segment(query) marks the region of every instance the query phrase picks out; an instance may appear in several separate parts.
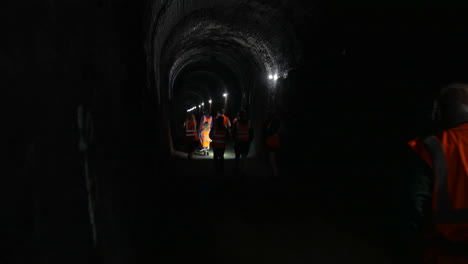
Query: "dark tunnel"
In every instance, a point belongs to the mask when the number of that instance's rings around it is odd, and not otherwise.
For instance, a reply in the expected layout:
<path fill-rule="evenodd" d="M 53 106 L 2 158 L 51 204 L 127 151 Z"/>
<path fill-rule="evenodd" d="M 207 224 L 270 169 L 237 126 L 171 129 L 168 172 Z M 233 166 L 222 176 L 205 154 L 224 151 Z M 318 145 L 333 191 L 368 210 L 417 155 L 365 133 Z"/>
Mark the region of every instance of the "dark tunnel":
<path fill-rule="evenodd" d="M 417 248 L 407 242 L 406 228 L 410 217 L 411 181 L 406 165 L 407 142 L 435 130 L 431 118 L 433 98 L 444 84 L 468 81 L 468 31 L 467 4 L 394 1 L 252 0 L 81 0 L 31 0 L 2 2 L 0 26 L 4 36 L 0 48 L 1 86 L 5 92 L 6 165 L 2 183 L 2 236 L 4 252 L 0 254 L 0 263 L 123 263 L 415 263 Z M 191 161 L 187 159 L 184 122 L 188 113 L 194 113 L 198 122 L 205 109 L 214 116 L 222 107 L 232 122 L 240 110 L 246 110 L 254 133 L 243 175 L 236 174 L 233 141 L 227 142 L 224 173 L 214 172 L 212 156 L 195 155 Z M 265 141 L 267 120 L 274 112 L 279 115 L 282 131 L 279 152 L 279 177 L 274 177 Z"/>

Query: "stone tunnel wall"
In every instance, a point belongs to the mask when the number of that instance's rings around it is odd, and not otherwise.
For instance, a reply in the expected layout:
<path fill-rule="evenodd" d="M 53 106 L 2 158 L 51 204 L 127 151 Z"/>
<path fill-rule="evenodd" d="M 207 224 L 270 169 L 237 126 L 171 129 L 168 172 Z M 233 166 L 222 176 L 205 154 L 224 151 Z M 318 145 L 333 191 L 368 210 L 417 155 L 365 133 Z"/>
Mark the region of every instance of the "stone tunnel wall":
<path fill-rule="evenodd" d="M 8 1 L 2 4 L 1 17 L 7 21 L 0 26 L 6 37 L 1 45 L 1 67 L 7 74 L 0 82 L 10 101 L 6 123 L 8 143 L 6 150 L 12 162 L 5 168 L 14 173 L 5 178 L 2 190 L 2 221 L 2 241 L 8 241 L 6 250 L 0 257 L 1 263 L 89 263 L 94 254 L 88 208 L 83 155 L 79 148 L 79 131 L 77 121 L 77 109 L 80 104 L 92 115 L 94 129 L 92 141 L 87 142 L 90 174 L 95 181 L 97 216 L 99 250 L 103 258 L 101 263 L 134 263 L 131 259 L 135 253 L 131 243 L 134 232 L 131 228 L 139 208 L 136 204 L 136 183 L 152 168 L 144 161 L 153 154 L 145 149 L 144 132 L 150 133 L 151 125 L 143 116 L 145 83 L 145 64 L 142 34 L 143 30 L 142 7 L 126 1 Z"/>

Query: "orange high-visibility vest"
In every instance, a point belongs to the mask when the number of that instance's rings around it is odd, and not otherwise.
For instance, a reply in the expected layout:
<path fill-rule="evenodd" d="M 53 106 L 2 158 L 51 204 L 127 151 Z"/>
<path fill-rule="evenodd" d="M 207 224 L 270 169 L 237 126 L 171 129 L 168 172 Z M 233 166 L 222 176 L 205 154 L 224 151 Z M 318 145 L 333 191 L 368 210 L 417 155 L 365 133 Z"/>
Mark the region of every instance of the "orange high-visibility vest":
<path fill-rule="evenodd" d="M 226 146 L 226 134 L 224 129 L 223 129 L 219 131 L 215 129 L 213 133 L 212 138 L 211 146 L 214 148 L 225 148 Z"/>
<path fill-rule="evenodd" d="M 275 133 L 277 134 L 274 134 L 266 138 L 266 144 L 268 147 L 272 147 L 272 148 L 276 147 L 280 147 L 279 136 L 279 134 Z"/>
<path fill-rule="evenodd" d="M 266 146 L 269 147 L 273 148 L 280 147 L 280 143 L 279 136 L 280 131 L 278 130 L 277 132 L 267 137 L 265 141 Z M 268 125 L 268 129 L 270 129 L 271 125 L 271 120 Z"/>
<path fill-rule="evenodd" d="M 202 147 L 209 147 L 210 145 L 211 140 L 209 136 L 210 131 L 208 130 L 203 130 L 201 134 Z"/>
<path fill-rule="evenodd" d="M 208 117 L 210 118 L 205 118 L 205 122 L 208 122 L 211 128 L 212 124 L 212 117 Z"/>
<path fill-rule="evenodd" d="M 428 165 L 434 170 L 435 179 L 434 183 L 432 207 L 432 217 L 431 234 L 427 237 L 443 236 L 446 240 L 454 242 L 468 242 L 468 123 L 464 123 L 453 128 L 447 129 L 436 135 L 423 139 L 416 139 L 409 142 L 410 147 L 425 160 Z M 431 149 L 437 148 L 428 146 L 436 146 L 440 149 L 439 154 Z"/>
<path fill-rule="evenodd" d="M 236 124 L 237 128 L 236 133 L 236 140 L 240 142 L 246 142 L 250 140 L 250 136 L 249 132 L 250 128 L 250 123 L 249 121 L 247 125 L 243 125 L 238 122 Z"/>
<path fill-rule="evenodd" d="M 229 117 L 228 117 L 224 115 L 220 115 L 225 119 L 223 120 L 224 122 L 225 127 L 229 128 L 231 125 Z"/>
<path fill-rule="evenodd" d="M 198 134 L 196 128 L 196 121 L 193 121 L 187 120 L 185 124 L 186 134 L 186 139 L 189 141 L 198 141 L 199 139 Z"/>

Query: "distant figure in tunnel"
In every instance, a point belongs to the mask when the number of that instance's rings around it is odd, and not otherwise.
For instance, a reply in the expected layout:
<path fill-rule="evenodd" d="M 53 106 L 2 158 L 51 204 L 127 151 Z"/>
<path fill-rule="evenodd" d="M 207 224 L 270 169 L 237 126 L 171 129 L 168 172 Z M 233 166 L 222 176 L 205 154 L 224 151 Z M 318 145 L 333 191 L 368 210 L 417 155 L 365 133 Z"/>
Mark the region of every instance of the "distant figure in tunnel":
<path fill-rule="evenodd" d="M 442 88 L 434 104 L 433 116 L 438 128 L 436 133 L 427 137 L 415 139 L 409 142 L 410 153 L 415 153 L 411 173 L 415 183 L 412 193 L 412 210 L 410 228 L 411 240 L 421 242 L 423 263 L 446 264 L 468 263 L 468 85 L 456 83 Z"/>
<path fill-rule="evenodd" d="M 188 153 L 187 157 L 188 159 L 192 159 L 193 152 L 195 151 L 198 146 L 199 142 L 199 137 L 197 131 L 197 124 L 195 116 L 192 112 L 191 114 L 188 114 L 187 119 L 184 123 L 183 126 L 185 129 L 185 138 L 187 145 L 187 151 Z"/>
<path fill-rule="evenodd" d="M 229 137 L 229 133 L 228 129 L 224 126 L 224 117 L 219 117 L 215 120 L 213 129 L 211 131 L 210 136 L 212 140 L 211 145 L 213 149 L 214 165 L 215 171 L 220 173 L 224 172 L 224 154 L 226 147 L 226 143 Z"/>
<path fill-rule="evenodd" d="M 279 115 L 276 113 L 271 115 L 271 117 L 265 122 L 264 127 L 265 146 L 268 153 L 268 157 L 269 165 L 271 166 L 273 175 L 275 178 L 279 176 L 279 165 L 278 167 L 279 162 L 280 144 L 281 124 Z"/>
<path fill-rule="evenodd" d="M 209 123 L 209 128 L 211 129 L 213 126 L 213 119 L 208 109 L 205 109 L 203 114 L 200 119 L 199 132 L 201 133 L 204 127 L 204 123 L 207 122 Z"/>
<path fill-rule="evenodd" d="M 204 157 L 205 155 L 209 155 L 209 151 L 211 139 L 210 138 L 210 134 L 211 128 L 210 130 L 210 125 L 207 121 L 203 124 L 203 128 L 200 134 L 200 139 L 203 153 Z"/>
<path fill-rule="evenodd" d="M 226 128 L 230 131 L 231 131 L 231 123 L 229 117 L 225 115 L 226 113 L 225 114 L 225 110 L 223 107 L 220 111 L 220 116 L 223 117 L 224 120 L 224 124 Z"/>
<path fill-rule="evenodd" d="M 241 110 L 239 115 L 239 119 L 236 124 L 232 129 L 232 134 L 234 139 L 235 161 L 235 165 L 234 169 L 236 174 L 245 174 L 245 162 L 249 152 L 250 146 L 254 136 L 253 129 L 247 115 L 246 111 Z"/>

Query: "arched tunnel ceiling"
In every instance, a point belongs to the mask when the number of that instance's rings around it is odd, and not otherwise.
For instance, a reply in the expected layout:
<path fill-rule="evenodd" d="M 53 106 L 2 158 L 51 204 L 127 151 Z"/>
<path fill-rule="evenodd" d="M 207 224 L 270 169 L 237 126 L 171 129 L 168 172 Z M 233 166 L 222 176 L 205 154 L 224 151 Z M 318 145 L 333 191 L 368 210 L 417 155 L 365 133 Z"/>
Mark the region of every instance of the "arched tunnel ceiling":
<path fill-rule="evenodd" d="M 172 69 L 169 74 L 170 78 L 170 87 L 174 89 L 174 83 L 177 78 L 181 76 L 183 72 L 189 71 L 200 70 L 209 71 L 219 76 L 232 78 L 233 77 L 238 80 L 237 86 L 243 91 L 243 84 L 248 83 L 248 78 L 251 74 L 252 67 L 248 60 L 248 57 L 241 56 L 239 51 L 231 50 L 215 47 L 211 45 L 207 45 L 197 50 L 191 49 L 184 53 L 180 54 L 178 58 L 173 63 Z M 172 89 L 169 95 L 172 96 Z M 239 56 L 234 56 L 236 54 Z"/>
<path fill-rule="evenodd" d="M 292 62 L 288 54 L 296 54 L 293 48 L 294 37 L 290 36 L 292 32 L 286 22 L 280 19 L 272 20 L 273 14 L 269 19 L 256 17 L 265 14 L 252 12 L 249 6 L 243 5 L 233 9 L 216 9 L 199 11 L 189 16 L 182 21 L 166 44 L 164 60 L 172 64 L 170 79 L 175 79 L 174 72 L 195 60 L 208 56 L 216 57 L 230 67 L 234 69 L 243 69 L 253 72 L 282 73 L 290 67 Z M 265 13 L 274 12 L 273 10 L 265 10 Z M 237 76 L 249 76 L 243 73 Z"/>
<path fill-rule="evenodd" d="M 218 72 L 196 69 L 192 71 L 190 70 L 185 71 L 177 80 L 176 84 L 174 85 L 175 91 L 174 96 L 176 97 L 184 93 L 187 89 L 197 88 L 202 96 L 206 99 L 213 98 L 225 92 L 230 93 L 233 91 L 232 86 L 238 86 L 234 77 L 235 76 L 230 76 L 229 72 L 223 71 Z"/>
<path fill-rule="evenodd" d="M 241 87 L 247 83 L 251 83 L 254 76 L 265 75 L 275 73 L 281 74 L 300 63 L 301 53 L 301 48 L 296 39 L 295 32 L 289 16 L 286 12 L 288 3 L 293 1 L 211 1 L 203 0 L 195 1 L 181 0 L 179 1 L 153 1 L 152 5 L 154 17 L 152 28 L 150 32 L 152 43 L 150 51 L 153 55 L 153 64 L 157 82 L 162 78 L 163 83 L 168 83 L 171 88 L 176 78 L 187 66 L 205 60 L 215 60 L 227 66 L 237 77 L 241 83 Z M 171 96 L 171 91 L 166 95 Z"/>

